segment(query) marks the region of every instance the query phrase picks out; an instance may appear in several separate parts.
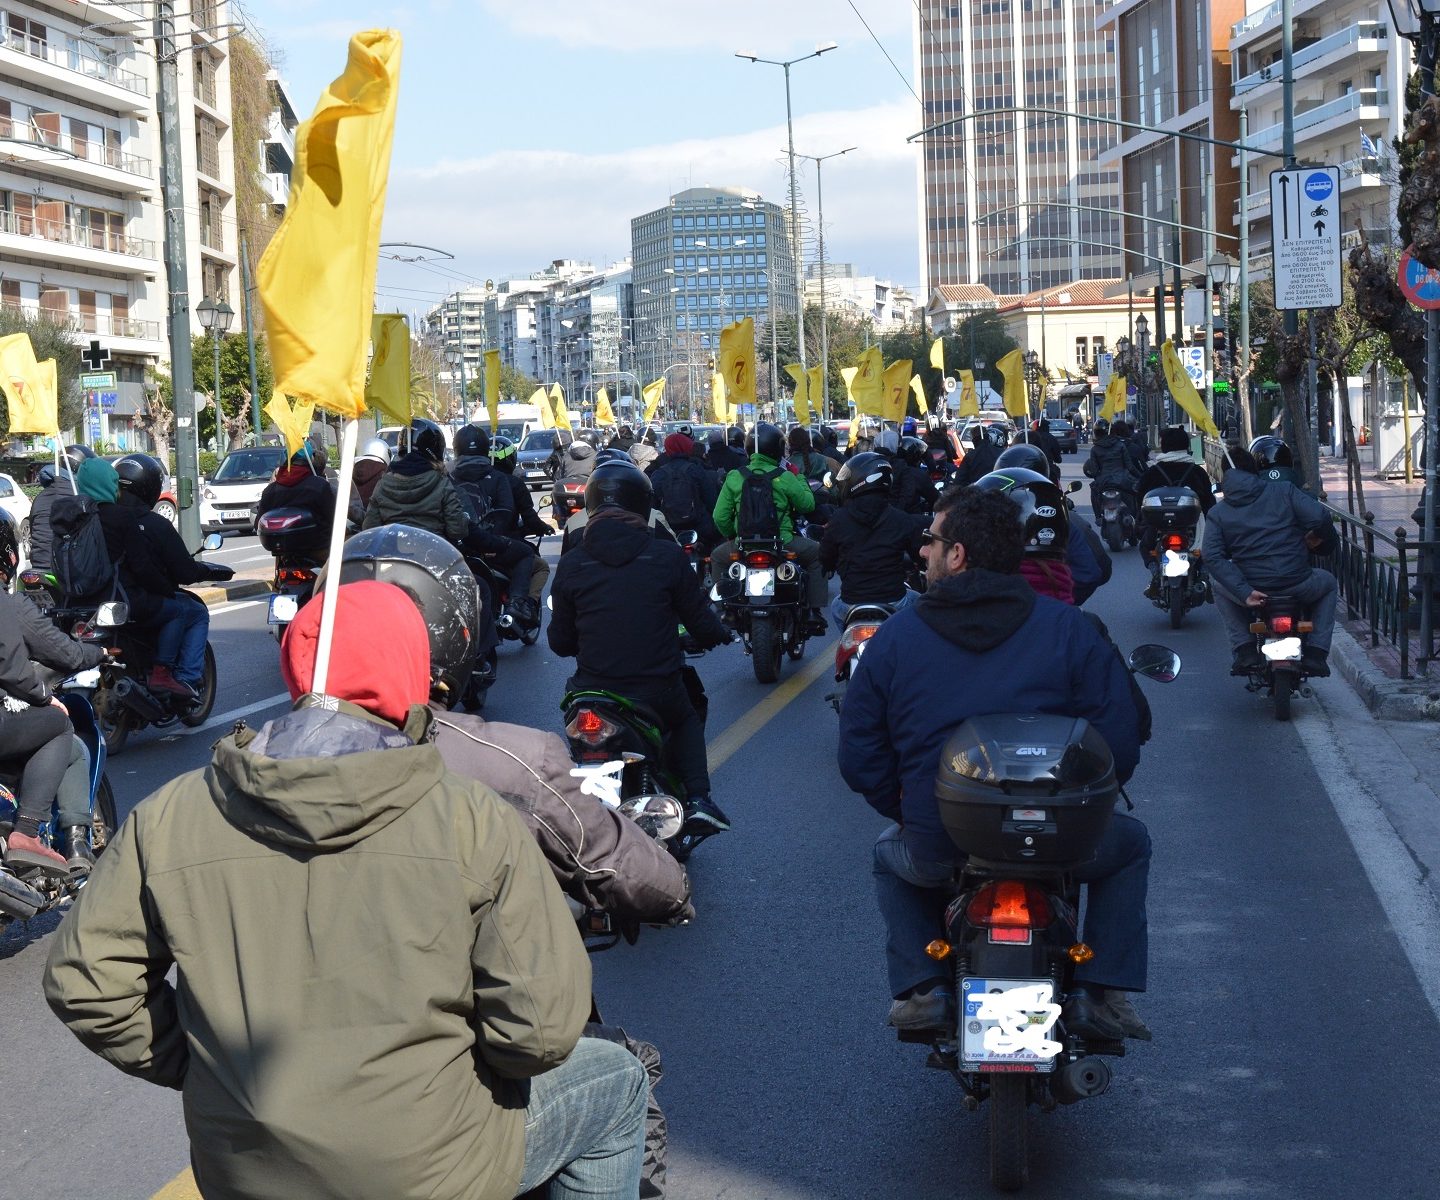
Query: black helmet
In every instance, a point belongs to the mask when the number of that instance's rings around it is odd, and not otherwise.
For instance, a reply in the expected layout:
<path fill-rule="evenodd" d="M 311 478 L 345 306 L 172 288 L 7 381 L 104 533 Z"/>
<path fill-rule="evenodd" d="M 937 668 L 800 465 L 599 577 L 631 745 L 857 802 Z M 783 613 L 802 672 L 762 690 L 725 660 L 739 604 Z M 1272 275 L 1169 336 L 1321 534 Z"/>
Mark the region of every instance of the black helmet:
<path fill-rule="evenodd" d="M 1045 476 L 1024 468 L 996 469 L 980 479 L 974 486 L 985 491 L 996 491 L 1006 495 L 1019 506 L 1024 524 L 1024 552 L 1029 555 L 1064 559 L 1067 551 L 1069 534 L 1068 509 L 1062 491 Z"/>
<path fill-rule="evenodd" d="M 750 436 L 754 449 L 750 452 L 778 461 L 785 456 L 785 437 L 777 426 L 768 422 L 761 422 L 756 425 Z"/>
<path fill-rule="evenodd" d="M 49 486 L 56 478 L 56 470 L 53 464 L 48 462 L 39 468 L 35 478 L 35 483 L 42 489 Z"/>
<path fill-rule="evenodd" d="M 613 461 L 596 466 L 589 478 L 585 491 L 585 506 L 587 514 L 593 516 L 603 507 L 616 507 L 632 513 L 648 521 L 653 506 L 653 490 L 650 478 L 632 462 Z"/>
<path fill-rule="evenodd" d="M 363 580 L 375 580 L 398 585 L 420 609 L 429 634 L 432 685 L 440 685 L 450 704 L 459 700 L 475 666 L 482 619 L 489 619 L 482 611 L 481 595 L 476 580 L 461 553 L 438 535 L 406 525 L 392 524 L 365 530 L 349 538 L 344 545 L 339 582 L 343 584 Z"/>
<path fill-rule="evenodd" d="M 614 446 L 610 446 L 595 452 L 595 464 L 596 468 L 607 463 L 624 463 L 634 466 L 634 461 L 626 451 Z"/>
<path fill-rule="evenodd" d="M 873 444 L 875 451 L 892 457 L 898 454 L 900 443 L 900 435 L 894 429 L 882 428 L 875 437 Z"/>
<path fill-rule="evenodd" d="M 682 421 L 673 432 L 682 434 L 693 439 L 693 426 L 688 422 Z"/>
<path fill-rule="evenodd" d="M 122 457 L 113 464 L 115 471 L 119 478 L 119 488 L 122 493 L 127 492 L 146 508 L 152 508 L 159 499 L 162 491 L 165 473 L 158 460 L 146 454 L 134 453 Z"/>
<path fill-rule="evenodd" d="M 1008 430 L 998 422 L 992 422 L 987 427 L 985 431 L 987 438 L 998 448 L 1003 449 L 1007 446 L 1009 439 Z"/>
<path fill-rule="evenodd" d="M 85 460 L 97 457 L 96 453 L 89 447 L 78 444 L 73 444 L 66 447 L 64 457 L 72 474 L 77 473 L 81 465 Z"/>
<path fill-rule="evenodd" d="M 490 456 L 495 467 L 500 471 L 507 474 L 513 474 L 517 463 L 517 446 L 512 440 L 500 434 L 490 441 Z M 457 436 L 456 452 L 460 453 Z"/>
<path fill-rule="evenodd" d="M 918 437 L 912 436 L 906 436 L 900 441 L 899 452 L 900 458 L 910 466 L 918 466 L 924 461 L 927 451 L 926 443 Z"/>
<path fill-rule="evenodd" d="M 466 424 L 456 431 L 453 437 L 452 447 L 456 458 L 475 456 L 488 456 L 491 451 L 491 439 L 488 431 L 473 424 Z"/>
<path fill-rule="evenodd" d="M 412 420 L 410 428 L 411 450 L 419 452 L 436 464 L 443 462 L 446 448 L 443 432 L 439 425 L 429 419 L 417 418 Z"/>
<path fill-rule="evenodd" d="M 1249 447 L 1249 451 L 1262 471 L 1270 468 L 1293 467 L 1293 455 L 1287 444 L 1279 437 L 1272 435 L 1265 435 L 1255 438 Z"/>
<path fill-rule="evenodd" d="M 19 541 L 14 517 L 7 511 L 0 509 L 0 589 L 8 589 L 15 576 L 19 561 Z"/>
<path fill-rule="evenodd" d="M 842 505 L 853 499 L 869 494 L 889 495 L 892 487 L 894 470 L 892 463 L 883 455 L 872 452 L 862 452 L 852 457 L 843 464 L 835 480 L 838 499 Z"/>
<path fill-rule="evenodd" d="M 1051 463 L 1046 453 L 1033 443 L 1018 443 L 1005 449 L 996 460 L 995 469 L 1025 469 L 1047 477 L 1051 476 Z"/>
<path fill-rule="evenodd" d="M 746 435 L 744 429 L 739 426 L 729 426 L 726 432 L 726 441 L 728 446 L 735 449 L 743 449 L 746 444 Z"/>
<path fill-rule="evenodd" d="M 643 444 L 652 447 L 658 447 L 658 433 L 655 426 L 646 426 L 643 432 L 641 440 Z"/>
<path fill-rule="evenodd" d="M 1095 437 L 1107 436 L 1109 434 L 1110 426 L 1109 420 L 1105 418 L 1097 418 L 1094 423 L 1092 432 Z"/>

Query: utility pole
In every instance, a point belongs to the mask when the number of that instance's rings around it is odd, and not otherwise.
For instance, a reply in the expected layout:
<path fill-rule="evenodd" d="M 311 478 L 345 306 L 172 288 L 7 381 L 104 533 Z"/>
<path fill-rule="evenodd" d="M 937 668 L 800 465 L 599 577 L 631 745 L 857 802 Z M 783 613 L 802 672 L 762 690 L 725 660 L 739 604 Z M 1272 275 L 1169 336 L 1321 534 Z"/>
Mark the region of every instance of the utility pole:
<path fill-rule="evenodd" d="M 1253 420 L 1250 404 L 1250 317 L 1249 287 L 1248 152 L 1248 109 L 1242 105 L 1239 115 L 1239 167 L 1241 216 L 1238 247 L 1239 324 L 1236 347 L 1232 348 L 1232 362 L 1243 363 L 1244 375 L 1243 381 L 1244 393 L 1237 397 L 1241 407 L 1241 432 L 1247 448 L 1253 436 Z M 1237 360 L 1236 353 L 1244 356 Z"/>
<path fill-rule="evenodd" d="M 1283 166 L 1288 171 L 1296 165 L 1293 102 L 1294 87 L 1293 42 L 1293 0 L 1282 0 L 1281 28 L 1282 36 L 1282 94 Z M 1283 330 L 1288 340 L 1298 336 L 1298 313 L 1291 308 L 1283 312 Z M 1303 467 L 1312 487 L 1318 491 L 1318 462 L 1304 462 Z M 1287 430 L 1292 441 L 1297 431 Z"/>
<path fill-rule="evenodd" d="M 261 440 L 261 404 L 258 389 L 255 336 L 253 327 L 251 294 L 252 288 L 246 238 L 240 239 L 244 316 L 247 338 L 250 391 L 252 399 L 252 413 L 254 444 L 259 447 Z"/>
<path fill-rule="evenodd" d="M 161 177 L 165 224 L 164 247 L 167 287 L 172 386 L 176 436 L 176 470 L 179 511 L 179 532 L 192 553 L 202 541 L 198 503 L 200 478 L 190 323 L 183 189 L 178 103 L 178 77 L 173 0 L 157 0 L 153 29 L 157 53 L 157 106 L 161 137 Z"/>
<path fill-rule="evenodd" d="M 821 341 L 822 377 L 826 394 L 821 397 L 826 411 L 816 410 L 822 420 L 828 418 L 828 310 L 826 306 L 826 273 L 822 168 L 824 160 L 845 155 L 857 148 L 853 146 L 824 156 L 801 155 L 815 162 L 817 178 L 818 244 L 820 279 Z"/>

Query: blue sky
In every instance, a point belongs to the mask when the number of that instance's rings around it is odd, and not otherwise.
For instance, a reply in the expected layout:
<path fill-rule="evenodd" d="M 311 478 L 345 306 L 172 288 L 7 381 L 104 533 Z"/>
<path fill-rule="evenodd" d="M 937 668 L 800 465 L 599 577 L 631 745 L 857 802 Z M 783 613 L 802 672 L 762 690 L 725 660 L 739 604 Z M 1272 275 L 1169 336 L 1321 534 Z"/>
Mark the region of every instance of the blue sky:
<path fill-rule="evenodd" d="M 629 252 L 629 218 L 662 205 L 670 194 L 692 184 L 745 184 L 776 200 L 784 200 L 785 111 L 782 71 L 732 57 L 739 49 L 782 60 L 835 40 L 840 48 L 792 69 L 797 151 L 822 155 L 855 144 L 856 152 L 825 164 L 827 260 L 854 262 L 861 272 L 915 285 L 919 277 L 916 225 L 916 156 L 904 138 L 919 129 L 918 104 L 856 15 L 857 7 L 906 76 L 913 77 L 911 0 L 798 0 L 400 0 L 397 7 L 364 0 L 242 0 L 244 12 L 278 57 L 301 117 L 308 116 L 322 88 L 343 69 L 348 36 L 363 27 L 397 27 L 405 38 L 400 101 L 384 237 L 438 246 L 456 255 L 439 274 L 382 260 L 378 288 L 404 312 L 425 309 L 458 280 L 524 276 L 559 257 L 609 263 Z M 814 218 L 814 169 L 801 174 L 805 199 Z"/>

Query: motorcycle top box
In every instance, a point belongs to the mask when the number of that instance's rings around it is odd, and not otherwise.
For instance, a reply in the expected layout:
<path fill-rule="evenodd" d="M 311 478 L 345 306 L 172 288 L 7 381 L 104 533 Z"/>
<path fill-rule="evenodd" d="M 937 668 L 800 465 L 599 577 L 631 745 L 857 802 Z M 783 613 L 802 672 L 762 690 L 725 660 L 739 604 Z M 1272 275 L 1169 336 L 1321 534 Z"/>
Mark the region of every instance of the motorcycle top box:
<path fill-rule="evenodd" d="M 1161 531 L 1195 528 L 1202 512 L 1199 498 L 1193 490 L 1187 487 L 1163 487 L 1153 489 L 1146 493 L 1141 502 L 1141 518 L 1146 526 Z"/>
<path fill-rule="evenodd" d="M 323 555 L 328 546 L 330 529 L 320 527 L 313 512 L 308 509 L 296 507 L 280 507 L 269 511 L 258 519 L 257 528 L 262 548 L 272 555 L 293 555 L 300 556 Z"/>
<path fill-rule="evenodd" d="M 951 735 L 942 751 L 935 789 L 941 819 L 952 842 L 974 861 L 1059 870 L 1080 866 L 1094 857 L 1111 819 L 1119 788 L 1109 747 L 1099 732 L 1083 719 L 1043 714 L 998 714 L 968 719 Z"/>

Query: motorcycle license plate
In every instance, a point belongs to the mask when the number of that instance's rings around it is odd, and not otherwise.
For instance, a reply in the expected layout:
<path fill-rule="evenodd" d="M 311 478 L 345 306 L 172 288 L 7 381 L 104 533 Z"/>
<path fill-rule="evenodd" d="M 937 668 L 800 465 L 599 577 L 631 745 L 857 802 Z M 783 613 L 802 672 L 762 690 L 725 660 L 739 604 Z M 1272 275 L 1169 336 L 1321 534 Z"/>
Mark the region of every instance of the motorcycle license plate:
<path fill-rule="evenodd" d="M 747 595 L 753 597 L 773 596 L 775 588 L 775 573 L 774 569 L 754 569 L 747 572 L 746 583 Z"/>
<path fill-rule="evenodd" d="M 1302 655 L 1302 648 L 1301 639 L 1297 637 L 1286 637 L 1267 640 L 1262 647 L 1262 654 L 1271 662 L 1298 660 Z"/>
<path fill-rule="evenodd" d="M 278 594 L 270 598 L 267 623 L 271 625 L 287 624 L 295 619 L 299 606 L 297 597 L 289 595 Z"/>
<path fill-rule="evenodd" d="M 964 1067 L 981 1070 L 1047 1072 L 1053 1069 L 1053 1060 L 1063 1047 L 1051 1036 L 1061 1010 L 1054 1000 L 1054 984 L 1049 979 L 988 979 L 969 977 L 962 979 L 961 1056 Z"/>
<path fill-rule="evenodd" d="M 1188 575 L 1190 568 L 1190 561 L 1188 552 L 1165 551 L 1163 567 L 1164 575 L 1168 578 L 1183 577 Z"/>

